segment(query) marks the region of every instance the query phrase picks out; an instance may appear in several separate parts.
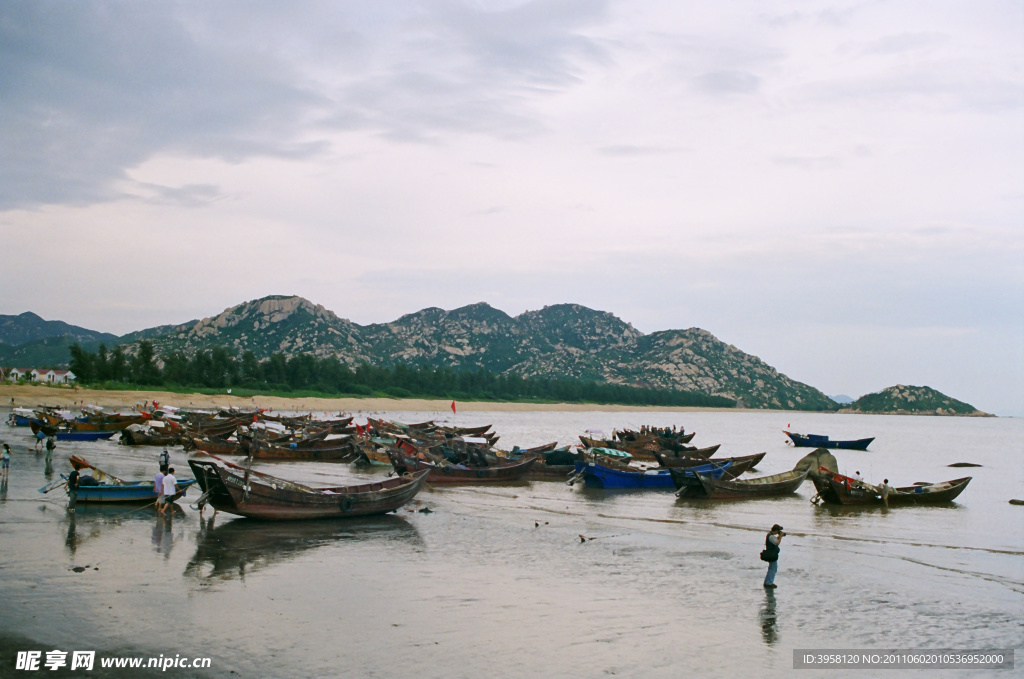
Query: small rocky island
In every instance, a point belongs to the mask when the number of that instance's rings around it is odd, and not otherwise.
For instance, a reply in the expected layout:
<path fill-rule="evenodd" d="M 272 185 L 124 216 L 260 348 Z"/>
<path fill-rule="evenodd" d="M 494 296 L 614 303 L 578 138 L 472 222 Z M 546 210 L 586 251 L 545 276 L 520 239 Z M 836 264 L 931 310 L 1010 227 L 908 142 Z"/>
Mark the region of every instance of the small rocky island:
<path fill-rule="evenodd" d="M 897 385 L 875 393 L 865 395 L 841 408 L 843 412 L 900 414 L 991 417 L 992 415 L 985 413 L 966 403 L 945 395 L 929 387 Z"/>

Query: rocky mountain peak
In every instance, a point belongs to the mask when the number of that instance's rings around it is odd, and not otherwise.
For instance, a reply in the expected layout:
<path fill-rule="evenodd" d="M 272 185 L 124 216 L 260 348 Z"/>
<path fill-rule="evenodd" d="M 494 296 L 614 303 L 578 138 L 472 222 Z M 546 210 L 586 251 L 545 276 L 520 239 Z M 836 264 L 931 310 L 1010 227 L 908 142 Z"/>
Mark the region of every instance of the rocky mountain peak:
<path fill-rule="evenodd" d="M 540 334 L 555 347 L 561 346 L 570 347 L 585 351 L 601 350 L 624 345 L 643 336 L 639 331 L 609 312 L 597 311 L 578 304 L 561 304 L 543 307 L 541 310 L 524 312 L 514 320 L 527 332 Z"/>

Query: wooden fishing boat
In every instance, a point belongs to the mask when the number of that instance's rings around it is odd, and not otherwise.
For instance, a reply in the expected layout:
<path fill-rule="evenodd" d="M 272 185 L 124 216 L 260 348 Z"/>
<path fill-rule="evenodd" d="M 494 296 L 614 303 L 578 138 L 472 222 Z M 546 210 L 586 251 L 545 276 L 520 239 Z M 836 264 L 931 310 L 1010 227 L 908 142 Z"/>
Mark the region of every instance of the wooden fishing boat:
<path fill-rule="evenodd" d="M 537 461 L 524 478 L 531 480 L 565 480 L 571 475 L 575 473 L 575 466 L 577 462 L 586 462 L 585 453 L 571 451 L 568 445 L 538 455 Z"/>
<path fill-rule="evenodd" d="M 25 408 L 14 408 L 9 416 L 7 423 L 10 426 L 21 426 L 25 427 L 30 426 L 30 421 L 33 419 L 37 419 L 33 410 Z"/>
<path fill-rule="evenodd" d="M 202 499 L 218 510 L 254 519 L 281 520 L 328 518 L 345 518 L 387 513 L 395 510 L 412 500 L 422 487 L 430 472 L 424 471 L 357 485 L 314 488 L 275 477 L 264 473 L 248 472 L 236 465 L 228 466 L 221 462 L 191 459 L 189 463 L 204 494 Z"/>
<path fill-rule="evenodd" d="M 565 480 L 575 473 L 576 468 L 575 463 L 571 464 L 549 464 L 539 458 L 523 478 L 526 480 L 536 481 Z"/>
<path fill-rule="evenodd" d="M 684 435 L 681 431 L 676 433 L 669 431 L 669 436 L 662 433 L 650 433 L 646 434 L 628 429 L 624 429 L 615 433 L 619 441 L 626 442 L 644 442 L 653 441 L 659 443 L 664 448 L 670 448 L 671 443 L 686 444 L 691 442 L 695 435 L 695 431 Z"/>
<path fill-rule="evenodd" d="M 476 427 L 437 427 L 438 429 L 461 436 L 476 436 L 485 437 L 493 425 L 489 424 Z"/>
<path fill-rule="evenodd" d="M 676 452 L 686 449 L 689 442 L 693 439 L 695 432 L 692 432 L 685 436 L 676 438 L 656 437 L 637 438 L 630 440 L 617 440 L 617 447 L 630 451 L 639 450 L 662 450 Z"/>
<path fill-rule="evenodd" d="M 108 485 L 104 484 L 90 485 L 78 485 L 76 502 L 116 503 L 149 502 L 155 501 L 158 497 L 152 480 L 127 482 L 121 485 Z M 175 500 L 185 495 L 187 488 L 195 483 L 195 479 L 187 479 L 177 482 L 178 493 L 171 500 Z M 66 475 L 61 474 L 62 478 L 67 479 Z"/>
<path fill-rule="evenodd" d="M 681 446 L 665 455 L 667 458 L 676 457 L 683 457 L 707 459 L 719 450 L 721 443 L 716 445 L 700 448 L 692 446 Z M 654 451 L 650 451 L 652 458 Z"/>
<path fill-rule="evenodd" d="M 106 431 L 78 431 L 61 429 L 57 429 L 53 435 L 57 441 L 94 441 L 108 439 L 114 436 L 117 432 L 116 430 Z"/>
<path fill-rule="evenodd" d="M 48 410 L 40 409 L 35 410 L 35 419 L 38 423 L 52 427 L 65 426 L 74 419 L 68 411 L 60 411 L 64 414 L 57 414 Z"/>
<path fill-rule="evenodd" d="M 274 434 L 267 431 L 258 429 L 254 430 L 244 427 L 240 427 L 233 432 L 243 452 L 247 452 L 251 443 L 257 436 L 264 442 L 277 445 L 288 445 L 294 438 L 292 434 L 288 432 Z M 210 436 L 214 438 L 227 438 L 230 434 Z"/>
<path fill-rule="evenodd" d="M 136 415 L 128 416 L 124 415 L 99 418 L 86 418 L 78 419 L 71 423 L 71 428 L 78 431 L 106 431 L 117 432 L 133 424 L 142 424 L 146 421 L 144 417 Z"/>
<path fill-rule="evenodd" d="M 59 428 L 55 425 L 51 425 L 38 419 L 29 419 L 29 425 L 33 435 L 37 435 L 41 431 L 46 436 L 54 436 Z"/>
<path fill-rule="evenodd" d="M 675 457 L 658 452 L 653 455 L 662 467 L 677 468 L 688 468 L 707 464 L 711 462 L 722 463 L 726 461 L 730 461 L 735 465 L 749 462 L 749 466 L 744 468 L 744 471 L 754 467 L 763 459 L 766 454 L 765 452 L 758 453 L 753 455 L 724 458 L 709 458 L 709 459 L 694 457 Z"/>
<path fill-rule="evenodd" d="M 687 488 L 701 485 L 698 478 L 699 473 L 707 473 L 708 468 L 712 470 L 714 478 L 734 479 L 753 466 L 753 461 L 748 459 L 737 463 L 730 463 L 723 465 L 718 464 L 715 460 L 708 460 L 704 466 L 685 468 L 668 468 L 678 495 Z"/>
<path fill-rule="evenodd" d="M 173 445 L 177 443 L 178 437 L 174 435 L 166 434 L 154 430 L 144 425 L 133 424 L 120 431 L 120 438 L 119 442 L 123 445 L 134 446 L 148 445 L 161 446 Z"/>
<path fill-rule="evenodd" d="M 729 479 L 723 478 L 717 479 L 705 474 L 697 474 L 698 486 L 687 485 L 676 495 L 680 497 L 735 498 L 755 498 L 784 495 L 795 492 L 808 476 L 809 468 L 798 470 L 792 470 L 776 474 L 746 479 Z"/>
<path fill-rule="evenodd" d="M 429 481 L 433 484 L 445 483 L 454 484 L 499 483 L 519 480 L 527 474 L 539 458 L 532 457 L 516 462 L 486 466 L 455 465 L 448 463 L 434 463 L 407 456 L 395 448 L 388 449 L 388 454 L 394 468 L 400 474 L 423 471 L 430 471 Z"/>
<path fill-rule="evenodd" d="M 874 440 L 874 437 L 855 440 L 843 440 L 833 441 L 826 435 L 817 435 L 813 434 L 805 435 L 783 430 L 792 443 L 796 447 L 807 447 L 833 449 L 837 449 L 858 450 L 865 451 L 870 443 Z"/>
<path fill-rule="evenodd" d="M 655 453 L 659 453 L 667 457 L 709 458 L 719 449 L 721 444 L 702 448 L 679 444 L 675 444 L 670 447 L 665 447 L 658 442 L 653 440 L 644 443 L 600 440 L 591 439 L 581 435 L 580 440 L 589 447 L 600 447 L 626 451 L 630 453 L 639 461 L 648 461 L 653 462 L 657 460 Z"/>
<path fill-rule="evenodd" d="M 193 449 L 211 453 L 226 455 L 240 455 L 245 453 L 237 441 L 227 440 L 211 436 L 181 435 L 182 442 L 186 449 Z"/>
<path fill-rule="evenodd" d="M 319 448 L 332 448 L 346 443 L 350 440 L 348 437 L 327 439 L 331 432 L 326 428 L 318 431 L 313 431 L 303 435 L 297 435 L 283 441 L 273 441 L 277 445 L 306 449 Z"/>
<path fill-rule="evenodd" d="M 506 455 L 510 457 L 520 456 L 538 455 L 556 450 L 558 447 L 557 441 L 550 443 L 530 448 L 521 448 L 516 446 Z"/>
<path fill-rule="evenodd" d="M 153 480 L 137 481 L 125 481 L 94 467 L 82 458 L 72 457 L 70 461 L 73 467 L 79 470 L 85 470 L 89 474 L 80 476 L 76 496 L 76 502 L 105 503 L 124 503 L 151 502 L 156 500 L 158 496 Z M 185 495 L 188 488 L 195 483 L 195 479 L 184 479 L 178 481 L 176 485 L 178 492 L 172 497 L 172 501 Z M 67 476 L 62 473 L 61 477 L 66 481 Z M 93 483 L 88 483 L 91 475 Z"/>
<path fill-rule="evenodd" d="M 973 477 L 966 477 L 938 483 L 923 483 L 905 487 L 892 488 L 887 495 L 887 502 L 882 496 L 880 488 L 836 473 L 830 473 L 811 477 L 818 493 L 816 497 L 827 504 L 852 505 L 886 505 L 890 506 L 949 503 L 961 494 Z"/>
<path fill-rule="evenodd" d="M 261 441 L 254 441 L 250 443 L 249 452 L 253 459 L 266 460 L 299 461 L 350 461 L 356 457 L 357 453 L 349 442 L 337 443 L 329 447 L 303 447 L 274 444 Z"/>
<path fill-rule="evenodd" d="M 264 413 L 259 409 L 244 409 L 230 407 L 232 408 L 219 408 L 215 415 L 224 418 L 232 418 L 251 421 L 255 418 L 261 417 Z M 301 418 L 305 418 L 309 416 L 298 416 Z"/>
<path fill-rule="evenodd" d="M 684 470 L 660 469 L 625 471 L 608 467 L 593 462 L 577 463 L 575 471 L 588 486 L 609 489 L 631 488 L 640 489 L 657 489 L 672 490 L 675 486 L 672 473 L 683 473 Z M 700 471 L 720 477 L 730 468 L 731 462 L 720 465 L 709 464 L 703 467 L 696 467 L 691 470 L 685 470 L 686 473 L 694 473 Z"/>
<path fill-rule="evenodd" d="M 222 436 L 226 436 L 234 433 L 239 426 L 251 424 L 251 420 L 248 421 L 235 419 L 223 420 L 218 419 L 198 424 L 190 424 L 184 425 L 189 433 L 201 435 Z"/>
<path fill-rule="evenodd" d="M 619 442 L 601 439 L 596 439 L 583 435 L 579 435 L 579 439 L 585 448 L 606 448 L 618 449 Z"/>

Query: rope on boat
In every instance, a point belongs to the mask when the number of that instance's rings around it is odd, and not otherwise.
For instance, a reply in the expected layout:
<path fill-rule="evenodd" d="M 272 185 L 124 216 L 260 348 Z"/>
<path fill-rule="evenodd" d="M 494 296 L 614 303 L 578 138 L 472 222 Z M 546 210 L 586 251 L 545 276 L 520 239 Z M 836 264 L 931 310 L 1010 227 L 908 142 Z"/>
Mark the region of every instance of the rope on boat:
<path fill-rule="evenodd" d="M 110 517 L 110 520 L 116 520 L 123 517 L 153 506 L 157 504 L 157 501 L 152 501 L 154 502 L 142 506 L 127 512 Z"/>

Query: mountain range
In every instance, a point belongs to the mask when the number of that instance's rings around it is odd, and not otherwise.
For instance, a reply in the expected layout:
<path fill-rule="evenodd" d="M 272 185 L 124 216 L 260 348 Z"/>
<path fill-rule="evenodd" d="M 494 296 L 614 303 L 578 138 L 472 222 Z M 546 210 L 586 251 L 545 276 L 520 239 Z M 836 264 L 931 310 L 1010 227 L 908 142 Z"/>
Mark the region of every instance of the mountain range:
<path fill-rule="evenodd" d="M 574 304 L 559 304 L 512 316 L 481 302 L 449 311 L 430 307 L 387 323 L 360 325 L 298 296 L 270 296 L 233 306 L 212 317 L 137 331 L 120 337 L 43 319 L 31 313 L 0 317 L 0 365 L 66 365 L 68 358 L 67 346 L 76 341 L 89 350 L 103 341 L 109 348 L 121 344 L 132 355 L 143 338 L 151 341 L 158 357 L 180 352 L 187 355 L 221 346 L 238 355 L 250 350 L 261 361 L 278 352 L 288 357 L 307 352 L 322 358 L 332 355 L 351 368 L 364 364 L 383 366 L 402 364 L 459 370 L 485 369 L 495 373 L 514 373 L 527 378 L 568 378 L 660 389 L 674 389 L 727 397 L 742 407 L 813 410 L 836 410 L 840 405 L 819 390 L 789 378 L 760 359 L 723 342 L 703 329 L 669 330 L 645 334 L 610 313 Z M 33 352 L 39 357 L 34 362 L 23 358 Z M 40 360 L 49 349 L 49 360 Z"/>
<path fill-rule="evenodd" d="M 94 352 L 102 342 L 112 346 L 120 343 L 117 335 L 95 331 L 59 321 L 47 321 L 31 311 L 17 315 L 0 315 L 0 365 L 16 367 L 62 367 L 67 365 L 69 358 L 68 348 L 75 343 Z"/>

